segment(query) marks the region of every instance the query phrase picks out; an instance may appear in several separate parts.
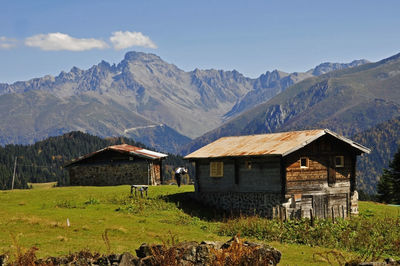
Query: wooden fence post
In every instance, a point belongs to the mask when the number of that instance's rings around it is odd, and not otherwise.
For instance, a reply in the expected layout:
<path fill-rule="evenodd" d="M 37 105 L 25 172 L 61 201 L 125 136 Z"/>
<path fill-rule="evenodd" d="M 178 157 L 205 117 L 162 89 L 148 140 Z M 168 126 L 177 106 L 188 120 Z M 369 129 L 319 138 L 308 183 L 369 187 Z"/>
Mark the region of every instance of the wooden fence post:
<path fill-rule="evenodd" d="M 311 227 L 313 227 L 314 226 L 314 222 L 313 209 L 310 209 L 310 219 Z"/>

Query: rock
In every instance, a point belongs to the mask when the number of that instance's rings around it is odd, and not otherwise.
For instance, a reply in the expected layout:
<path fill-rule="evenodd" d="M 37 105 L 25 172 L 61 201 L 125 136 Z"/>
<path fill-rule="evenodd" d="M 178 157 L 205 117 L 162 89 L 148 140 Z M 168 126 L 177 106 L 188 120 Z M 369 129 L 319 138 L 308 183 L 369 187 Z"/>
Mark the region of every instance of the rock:
<path fill-rule="evenodd" d="M 145 243 L 143 243 L 136 251 L 136 253 L 137 257 L 142 258 L 143 258 L 154 255 L 162 255 L 165 251 L 165 246 L 161 245 L 149 245 Z"/>
<path fill-rule="evenodd" d="M 282 254 L 277 250 L 268 246 L 251 242 L 242 242 L 238 237 L 234 237 L 225 243 L 218 242 L 204 241 L 199 244 L 196 242 L 183 242 L 168 248 L 163 245 L 150 245 L 143 243 L 136 251 L 138 258 L 128 252 L 121 254 L 101 255 L 97 253 L 93 253 L 86 251 L 82 251 L 62 257 L 49 257 L 45 259 L 40 259 L 35 261 L 35 265 L 82 265 L 139 266 L 173 265 L 188 266 L 213 265 L 220 264 L 229 265 L 233 264 L 246 265 L 278 265 Z M 400 265 L 393 260 L 388 260 L 382 264 L 365 264 L 368 265 Z M 8 263 L 6 254 L 0 256 L 0 266 L 2 266 Z M 233 243 L 237 243 L 237 245 L 232 246 Z"/>
<path fill-rule="evenodd" d="M 237 236 L 235 236 L 233 237 L 221 246 L 222 249 L 226 249 L 232 246 L 232 243 L 237 242 L 235 243 L 239 243 L 239 240 Z"/>
<path fill-rule="evenodd" d="M 196 250 L 199 244 L 196 242 L 185 242 L 178 244 L 177 248 L 178 252 L 178 258 L 180 258 L 182 260 L 194 263 L 196 262 Z"/>
<path fill-rule="evenodd" d="M 139 265 L 148 266 L 152 266 L 159 265 L 154 257 L 155 256 L 149 256 L 142 258 L 140 261 Z"/>
<path fill-rule="evenodd" d="M 108 260 L 109 260 L 111 264 L 119 262 L 117 263 L 119 263 L 121 259 L 121 255 L 117 254 L 112 254 L 108 256 Z"/>
<path fill-rule="evenodd" d="M 1 255 L 0 256 L 0 266 L 2 266 L 7 264 L 8 258 L 7 254 L 3 254 Z"/>
<path fill-rule="evenodd" d="M 131 253 L 127 252 L 126 252 L 121 255 L 119 263 L 119 266 L 132 266 L 137 265 L 135 259 L 135 258 Z"/>
<path fill-rule="evenodd" d="M 271 249 L 263 247 L 256 249 L 254 253 L 255 256 L 254 257 L 258 260 L 256 261 L 268 263 L 268 265 L 277 265 L 280 261 L 281 257 L 281 253 L 277 250 L 275 249 Z"/>
<path fill-rule="evenodd" d="M 351 266 L 349 265 L 366 266 L 388 266 L 386 265 L 395 266 L 400 266 L 400 260 L 396 261 L 394 259 L 390 258 L 386 258 L 383 262 L 371 262 L 353 263 L 349 263 L 345 264 Z"/>
<path fill-rule="evenodd" d="M 152 255 L 152 251 L 151 248 L 148 244 L 144 243 L 139 247 L 140 248 L 136 250 L 136 253 L 137 257 L 142 258 L 144 258 Z"/>
<path fill-rule="evenodd" d="M 95 264 L 100 265 L 111 265 L 111 263 L 108 258 L 109 257 L 103 256 L 101 257 L 95 261 Z M 78 259 L 80 260 L 79 264 L 76 265 L 80 265 L 89 264 L 89 262 L 92 260 L 89 258 L 82 258 Z"/>
<path fill-rule="evenodd" d="M 249 247 L 253 247 L 253 248 L 262 246 L 261 244 L 253 242 L 244 241 L 243 244 L 245 246 Z"/>
<path fill-rule="evenodd" d="M 210 251 L 213 249 L 214 249 L 212 245 L 202 244 L 200 244 L 196 249 L 196 262 L 202 265 L 210 265 L 211 261 L 213 261 L 215 258 L 215 254 Z"/>
<path fill-rule="evenodd" d="M 214 247 L 216 249 L 220 249 L 221 247 L 224 243 L 220 241 L 202 241 L 201 244 L 206 244 L 206 245 Z"/>

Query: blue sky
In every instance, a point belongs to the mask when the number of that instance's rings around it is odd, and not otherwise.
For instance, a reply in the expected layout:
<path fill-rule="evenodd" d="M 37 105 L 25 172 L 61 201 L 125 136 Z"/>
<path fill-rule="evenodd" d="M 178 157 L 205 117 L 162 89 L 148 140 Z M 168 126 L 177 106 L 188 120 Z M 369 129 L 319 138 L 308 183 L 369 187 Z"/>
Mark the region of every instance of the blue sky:
<path fill-rule="evenodd" d="M 169 1 L 97 0 L 93 1 L 75 0 L 37 0 L 17 1 L 1 0 L 0 31 L 0 82 L 11 83 L 18 80 L 26 80 L 48 74 L 57 75 L 61 70 L 68 71 L 74 66 L 85 69 L 104 60 L 114 64 L 120 62 L 126 52 L 133 50 L 155 53 L 165 60 L 188 72 L 196 68 L 205 69 L 211 68 L 229 70 L 235 69 L 247 76 L 256 77 L 268 70 L 278 69 L 289 72 L 305 71 L 322 62 L 346 62 L 363 58 L 374 61 L 399 53 L 400 35 L 400 0 L 372 1 L 368 0 L 338 1 L 284 1 Z"/>

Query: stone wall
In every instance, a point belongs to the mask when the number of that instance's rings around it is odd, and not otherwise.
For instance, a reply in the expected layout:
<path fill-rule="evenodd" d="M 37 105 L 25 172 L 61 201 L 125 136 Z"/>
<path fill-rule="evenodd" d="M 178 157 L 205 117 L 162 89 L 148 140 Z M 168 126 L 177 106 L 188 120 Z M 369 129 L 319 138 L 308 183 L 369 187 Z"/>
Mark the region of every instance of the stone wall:
<path fill-rule="evenodd" d="M 207 205 L 230 212 L 237 213 L 249 214 L 251 215 L 256 214 L 265 217 L 272 218 L 274 209 L 278 207 L 281 203 L 281 193 L 251 192 L 202 192 L 200 193 L 196 193 L 196 199 L 201 202 Z"/>
<path fill-rule="evenodd" d="M 126 184 L 133 185 L 133 184 L 140 185 L 146 185 L 149 183 L 148 166 L 146 162 L 137 162 L 133 163 L 127 162 L 121 163 L 99 164 L 76 165 L 68 168 L 70 177 L 70 184 L 78 186 L 101 186 L 122 185 Z"/>
<path fill-rule="evenodd" d="M 137 257 L 130 253 L 103 255 L 86 250 L 59 257 L 50 257 L 43 259 L 36 259 L 35 253 L 38 249 L 33 247 L 15 261 L 8 261 L 8 254 L 4 254 L 0 255 L 0 266 L 11 265 L 96 265 L 137 266 L 181 265 L 190 266 L 233 265 L 278 265 L 281 258 L 281 252 L 272 247 L 262 244 L 251 242 L 243 241 L 236 236 L 224 243 L 219 241 L 187 242 L 178 243 L 172 246 L 158 245 L 150 245 L 143 243 L 136 251 Z"/>

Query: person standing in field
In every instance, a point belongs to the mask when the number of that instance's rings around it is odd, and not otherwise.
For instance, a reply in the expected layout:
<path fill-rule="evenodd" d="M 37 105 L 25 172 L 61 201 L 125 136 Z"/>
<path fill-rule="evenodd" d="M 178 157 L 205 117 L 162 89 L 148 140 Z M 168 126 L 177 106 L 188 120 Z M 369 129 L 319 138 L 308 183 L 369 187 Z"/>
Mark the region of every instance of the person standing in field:
<path fill-rule="evenodd" d="M 175 178 L 177 182 L 178 187 L 180 187 L 181 183 L 182 175 L 183 175 L 187 174 L 188 170 L 186 168 L 182 167 L 178 167 L 175 172 Z"/>

